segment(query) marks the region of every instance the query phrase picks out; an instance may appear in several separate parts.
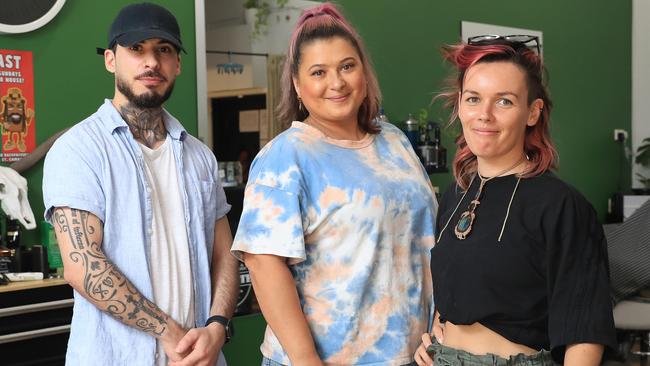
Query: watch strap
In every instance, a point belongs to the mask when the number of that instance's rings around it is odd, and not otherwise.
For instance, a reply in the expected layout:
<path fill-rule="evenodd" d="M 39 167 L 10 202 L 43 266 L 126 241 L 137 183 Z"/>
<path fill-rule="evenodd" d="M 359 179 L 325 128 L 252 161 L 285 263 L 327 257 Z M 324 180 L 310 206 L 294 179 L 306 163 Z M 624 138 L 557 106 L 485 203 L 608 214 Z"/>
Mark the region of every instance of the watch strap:
<path fill-rule="evenodd" d="M 215 316 L 211 316 L 206 320 L 205 327 L 214 322 L 216 322 L 224 326 L 225 330 L 225 343 L 228 343 L 230 340 L 234 335 L 234 329 L 232 325 L 231 320 L 223 316 L 219 315 L 213 315 Z"/>

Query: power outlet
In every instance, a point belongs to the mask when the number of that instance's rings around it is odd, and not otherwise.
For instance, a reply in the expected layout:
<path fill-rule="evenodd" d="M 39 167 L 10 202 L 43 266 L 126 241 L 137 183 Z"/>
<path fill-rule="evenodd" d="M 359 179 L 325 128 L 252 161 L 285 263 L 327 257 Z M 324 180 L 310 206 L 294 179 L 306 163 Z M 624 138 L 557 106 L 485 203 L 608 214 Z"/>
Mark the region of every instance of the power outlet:
<path fill-rule="evenodd" d="M 622 129 L 614 129 L 614 141 L 620 142 L 624 142 L 627 141 L 628 137 L 628 133 L 626 130 Z"/>

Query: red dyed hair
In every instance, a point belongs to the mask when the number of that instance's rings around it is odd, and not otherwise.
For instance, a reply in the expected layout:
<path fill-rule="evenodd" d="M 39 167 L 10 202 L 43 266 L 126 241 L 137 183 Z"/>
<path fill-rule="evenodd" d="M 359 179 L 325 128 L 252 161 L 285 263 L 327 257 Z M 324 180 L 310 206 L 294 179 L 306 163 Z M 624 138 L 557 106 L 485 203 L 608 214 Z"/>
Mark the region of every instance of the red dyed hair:
<path fill-rule="evenodd" d="M 316 40 L 338 37 L 345 39 L 355 48 L 362 64 L 367 86 L 367 94 L 359 109 L 357 116 L 358 123 L 361 129 L 368 133 L 377 134 L 380 130 L 379 126 L 372 121 L 378 113 L 381 97 L 378 81 L 360 36 L 346 20 L 338 9 L 332 3 L 325 3 L 305 10 L 297 22 L 289 42 L 287 57 L 284 67 L 281 84 L 282 94 L 278 109 L 278 113 L 281 118 L 289 123 L 296 120 L 304 120 L 308 115 L 306 109 L 300 110 L 296 91 L 292 79 L 297 76 L 301 60 L 301 53 L 304 46 Z"/>
<path fill-rule="evenodd" d="M 557 166 L 558 154 L 550 137 L 549 126 L 552 103 L 546 85 L 546 73 L 540 57 L 524 45 L 505 41 L 499 43 L 486 45 L 474 45 L 460 44 L 443 47 L 442 53 L 445 60 L 455 66 L 457 73 L 456 77 L 449 80 L 450 90 L 435 97 L 445 100 L 445 106 L 451 108 L 452 112 L 449 119 L 450 124 L 454 123 L 458 118 L 460 100 L 459 96 L 462 92 L 465 74 L 469 68 L 478 63 L 497 62 L 511 62 L 519 67 L 525 73 L 528 87 L 528 106 L 536 99 L 543 99 L 544 105 L 536 125 L 526 127 L 524 146 L 524 151 L 529 159 L 530 168 L 519 176 L 525 178 L 537 176 Z M 456 139 L 457 150 L 453 163 L 453 173 L 458 186 L 464 190 L 468 188 L 472 178 L 477 171 L 477 157 L 470 151 L 462 131 Z"/>

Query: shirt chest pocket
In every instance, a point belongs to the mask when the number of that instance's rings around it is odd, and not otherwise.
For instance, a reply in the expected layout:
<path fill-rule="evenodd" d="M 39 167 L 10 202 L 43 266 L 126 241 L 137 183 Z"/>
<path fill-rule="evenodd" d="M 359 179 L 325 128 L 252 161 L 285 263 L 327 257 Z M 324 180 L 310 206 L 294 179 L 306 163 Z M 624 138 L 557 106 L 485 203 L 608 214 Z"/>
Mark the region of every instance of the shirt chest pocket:
<path fill-rule="evenodd" d="M 216 203 L 216 184 L 211 181 L 196 181 L 191 185 L 192 189 L 188 198 L 191 203 L 191 213 L 192 217 L 191 220 L 198 220 L 204 227 L 209 225 L 210 226 L 214 225 L 217 210 Z"/>

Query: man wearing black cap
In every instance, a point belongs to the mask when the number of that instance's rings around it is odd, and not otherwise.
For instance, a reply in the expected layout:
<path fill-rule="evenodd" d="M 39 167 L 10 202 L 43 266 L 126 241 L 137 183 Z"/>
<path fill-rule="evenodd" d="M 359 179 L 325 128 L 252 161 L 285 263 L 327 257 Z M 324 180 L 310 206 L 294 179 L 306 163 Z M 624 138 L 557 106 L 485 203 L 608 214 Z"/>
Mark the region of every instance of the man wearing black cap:
<path fill-rule="evenodd" d="M 126 6 L 120 11 L 110 27 L 107 49 L 103 51 L 106 69 L 115 75 L 115 94 L 113 100 L 106 100 L 96 113 L 74 126 L 56 141 L 45 160 L 43 189 L 46 211 L 45 216 L 54 226 L 64 262 L 65 277 L 75 290 L 75 304 L 66 363 L 72 365 L 226 365 L 219 349 L 234 334 L 230 322 L 235 306 L 239 282 L 237 261 L 229 253 L 232 239 L 226 215 L 230 208 L 219 180 L 216 160 L 209 149 L 185 131 L 181 124 L 161 106 L 172 94 L 175 79 L 180 73 L 180 51 L 184 50 L 177 21 L 169 11 L 155 4 L 143 3 Z"/>

